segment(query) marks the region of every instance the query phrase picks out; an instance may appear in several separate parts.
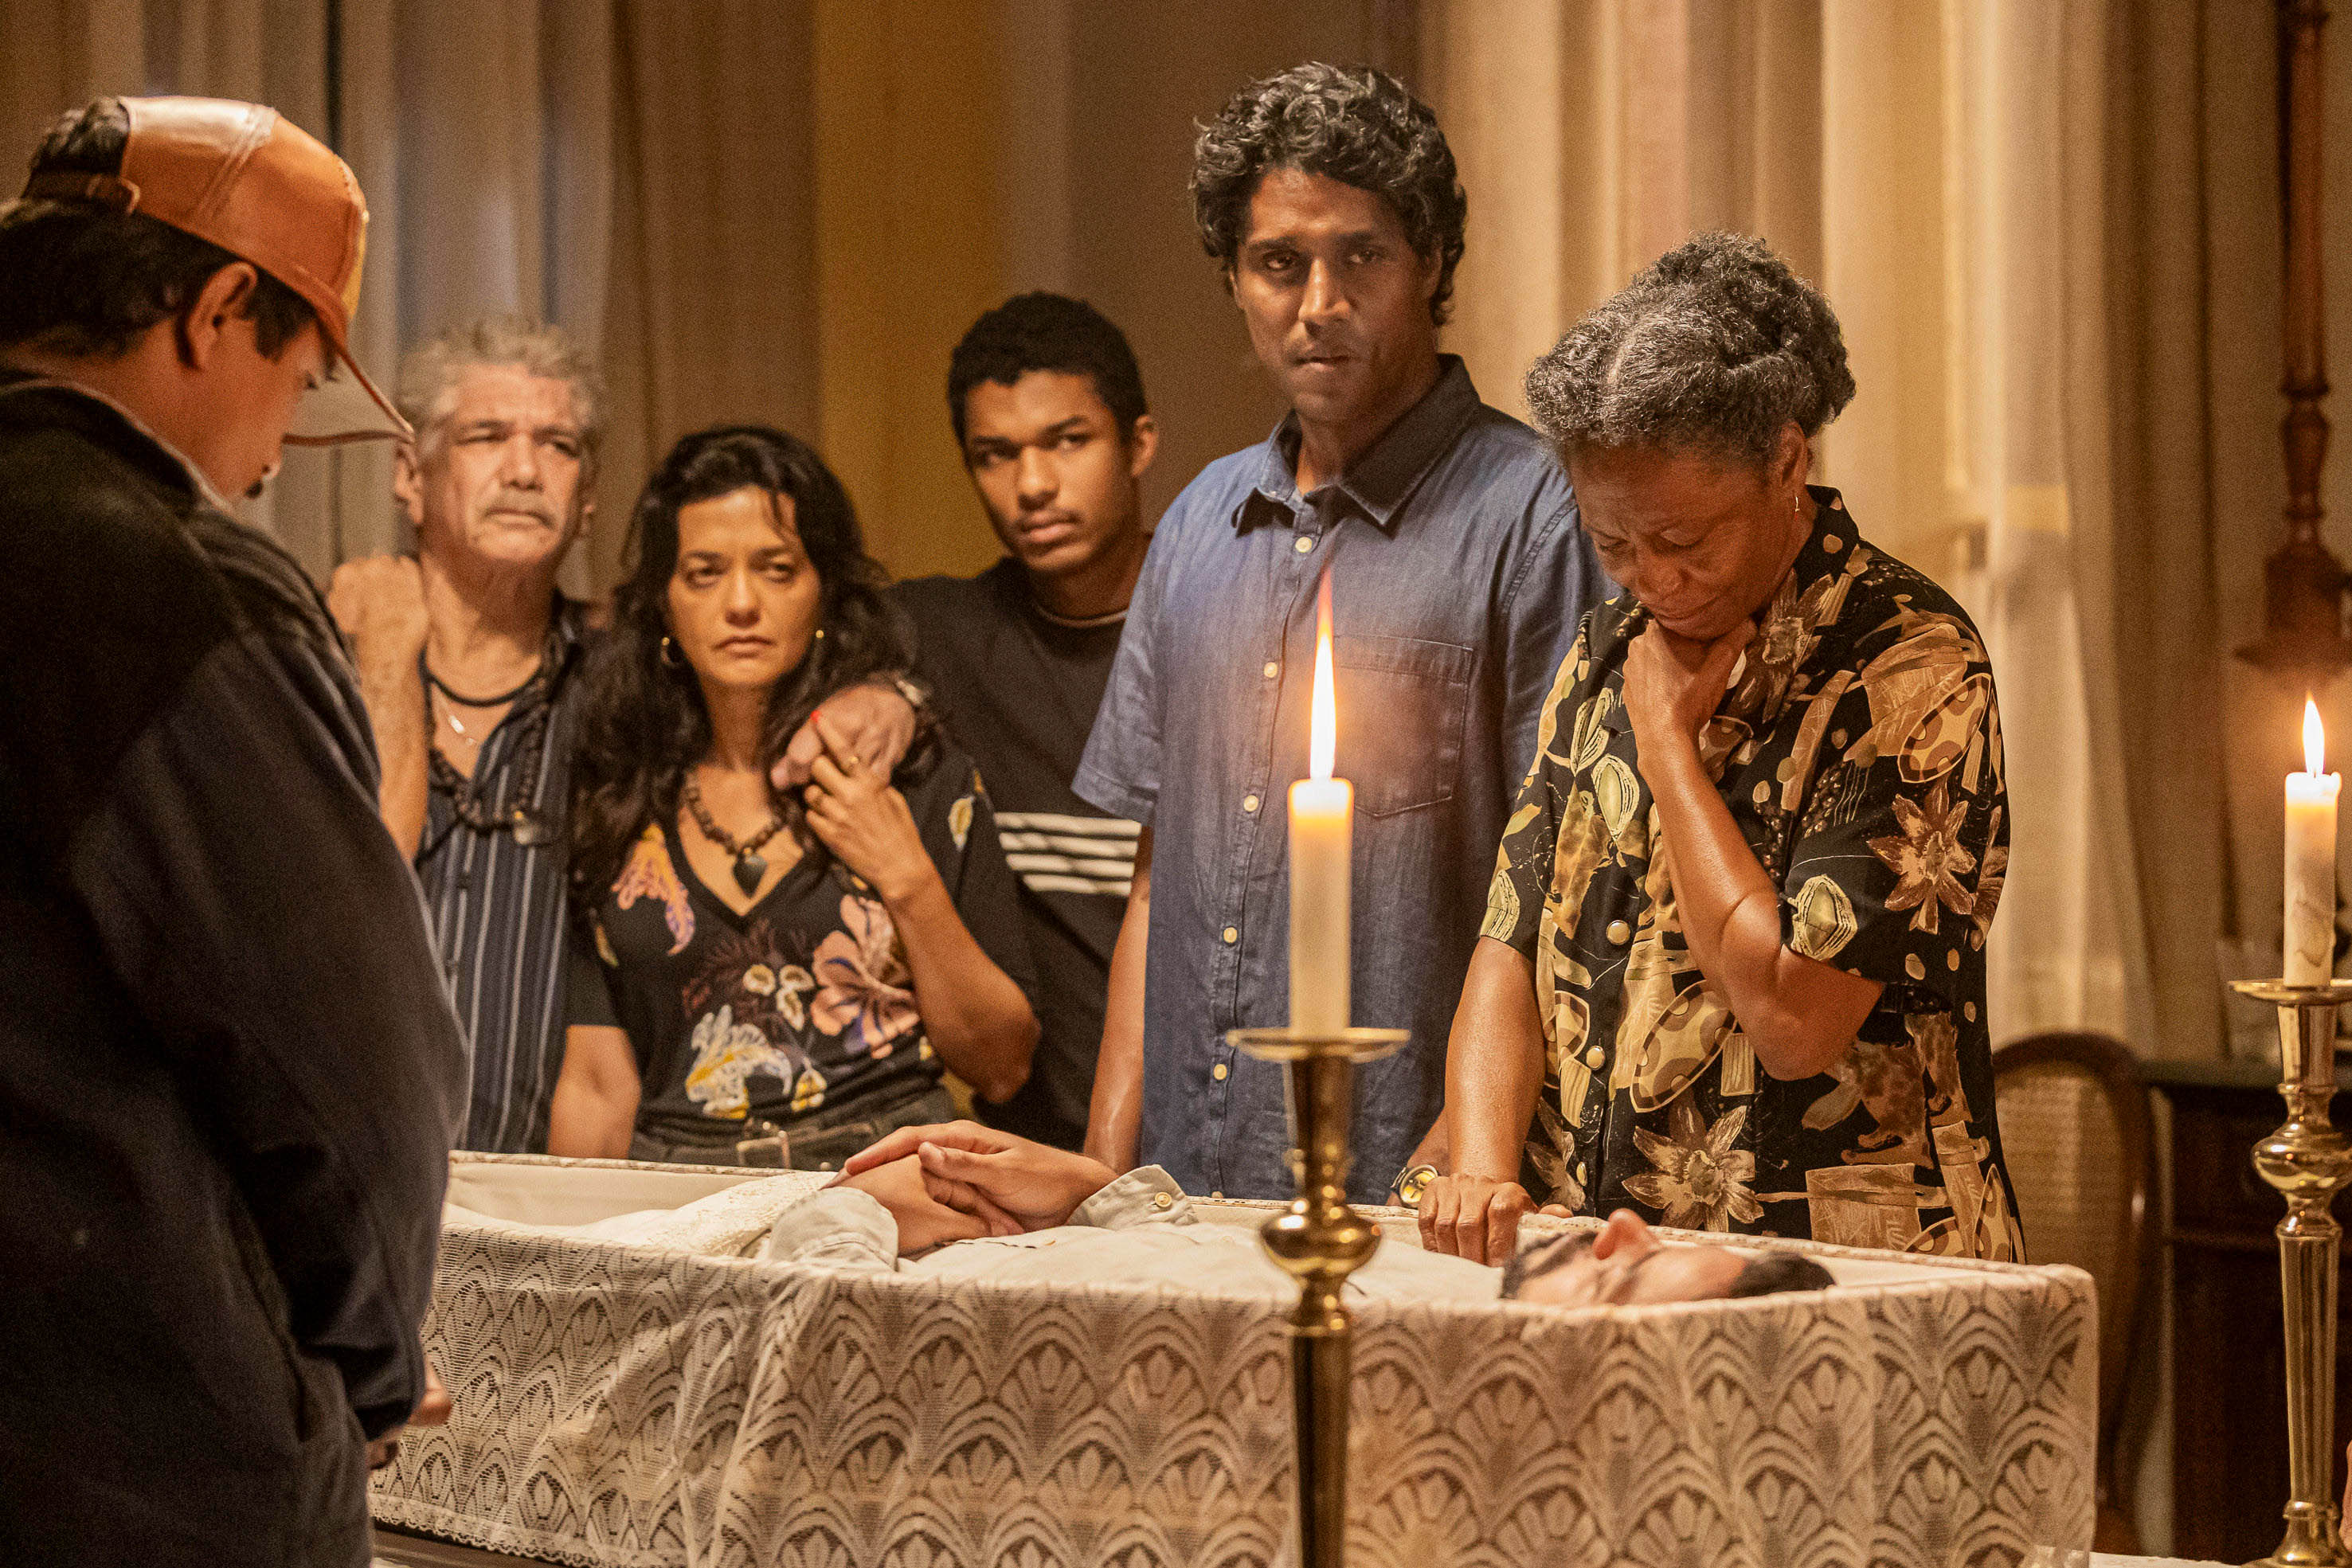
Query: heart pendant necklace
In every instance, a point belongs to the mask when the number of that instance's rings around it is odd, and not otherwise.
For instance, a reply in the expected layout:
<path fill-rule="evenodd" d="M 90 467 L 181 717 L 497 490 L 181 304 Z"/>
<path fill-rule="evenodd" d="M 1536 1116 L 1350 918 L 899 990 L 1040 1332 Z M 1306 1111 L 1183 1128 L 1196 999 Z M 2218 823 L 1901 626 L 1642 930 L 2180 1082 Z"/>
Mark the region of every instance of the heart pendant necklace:
<path fill-rule="evenodd" d="M 755 895 L 769 865 L 758 850 L 784 827 L 782 816 L 773 815 L 765 826 L 747 839 L 739 841 L 716 823 L 702 801 L 698 780 L 690 774 L 682 788 L 682 799 L 698 827 L 706 838 L 733 857 L 732 876 L 747 898 Z"/>

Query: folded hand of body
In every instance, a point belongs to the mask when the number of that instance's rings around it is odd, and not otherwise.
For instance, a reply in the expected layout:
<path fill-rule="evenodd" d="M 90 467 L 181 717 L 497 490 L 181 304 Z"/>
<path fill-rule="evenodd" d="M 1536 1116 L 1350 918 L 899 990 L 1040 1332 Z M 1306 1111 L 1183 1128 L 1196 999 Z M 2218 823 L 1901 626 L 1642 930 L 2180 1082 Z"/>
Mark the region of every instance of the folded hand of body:
<path fill-rule="evenodd" d="M 912 1153 L 891 1158 L 869 1159 L 882 1145 L 877 1145 L 855 1157 L 834 1185 L 863 1191 L 882 1204 L 897 1225 L 899 1254 L 911 1255 L 949 1241 L 996 1235 L 1018 1235 L 1024 1228 L 1014 1219 L 966 1202 L 960 1206 L 948 1200 L 954 1196 L 950 1184 L 932 1180 Z"/>
<path fill-rule="evenodd" d="M 1117 1176 L 1109 1167 L 1087 1156 L 1045 1145 L 967 1121 L 901 1128 L 850 1159 L 845 1166 L 845 1180 L 898 1161 L 918 1160 L 930 1197 L 946 1207 L 1023 1232 L 1066 1225 L 1074 1210 Z"/>

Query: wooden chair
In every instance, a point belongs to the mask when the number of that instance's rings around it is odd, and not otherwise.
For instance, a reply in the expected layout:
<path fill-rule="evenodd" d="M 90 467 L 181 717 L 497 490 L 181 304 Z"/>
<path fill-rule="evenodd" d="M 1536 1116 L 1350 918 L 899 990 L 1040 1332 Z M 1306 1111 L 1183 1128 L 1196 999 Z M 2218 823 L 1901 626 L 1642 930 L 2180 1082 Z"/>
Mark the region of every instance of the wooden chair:
<path fill-rule="evenodd" d="M 2153 1402 L 2152 1364 L 2157 1246 L 2151 1110 L 2134 1057 L 2119 1041 L 2100 1034 L 2052 1031 L 2014 1041 L 1993 1053 L 1995 1092 L 2004 1155 L 2015 1192 L 2031 1262 L 2073 1264 L 2091 1274 L 2098 1290 L 2100 1342 L 2096 1552 L 2136 1555 L 2139 1547 L 2128 1508 Z"/>

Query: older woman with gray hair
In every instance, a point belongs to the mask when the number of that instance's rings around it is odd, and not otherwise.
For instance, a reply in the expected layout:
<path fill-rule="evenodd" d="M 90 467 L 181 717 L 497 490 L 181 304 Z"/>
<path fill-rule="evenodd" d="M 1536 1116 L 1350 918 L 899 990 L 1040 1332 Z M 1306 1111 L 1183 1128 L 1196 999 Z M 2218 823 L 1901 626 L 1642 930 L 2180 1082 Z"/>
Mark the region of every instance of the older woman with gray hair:
<path fill-rule="evenodd" d="M 1948 593 L 1864 539 L 1836 491 L 1807 484 L 1815 437 L 1853 394 L 1839 325 L 1826 301 L 1758 240 L 1711 234 L 1669 253 L 1580 323 L 1528 375 L 1534 419 L 1570 466 L 1587 533 L 1623 591 L 1588 616 L 1544 716 L 1538 752 L 1510 819 L 1447 1057 L 1452 1168 L 1421 1195 L 1425 1243 L 1476 1259 L 1507 1257 L 1521 1213 L 1632 1210 L 1664 1225 L 2007 1260 L 2022 1253 L 1993 1110 L 1983 952 L 2008 855 L 2002 750 L 1992 677 L 1979 632 Z"/>

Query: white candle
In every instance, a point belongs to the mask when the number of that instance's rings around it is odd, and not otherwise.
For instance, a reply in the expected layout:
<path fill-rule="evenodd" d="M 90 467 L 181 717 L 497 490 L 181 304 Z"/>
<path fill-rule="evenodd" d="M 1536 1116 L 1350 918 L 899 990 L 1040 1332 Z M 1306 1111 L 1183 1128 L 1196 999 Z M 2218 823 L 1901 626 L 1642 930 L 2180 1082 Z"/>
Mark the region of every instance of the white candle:
<path fill-rule="evenodd" d="M 2320 985 L 2332 978 L 2335 936 L 2336 894 L 2336 810 L 2340 776 L 2324 772 L 2324 732 L 2315 703 L 2307 698 L 2304 729 L 2306 771 L 2289 774 L 2286 780 L 2284 930 L 2284 979 L 2288 984 Z"/>
<path fill-rule="evenodd" d="M 1310 778 L 1292 783 L 1289 792 L 1290 958 L 1291 1027 L 1303 1033 L 1329 1034 L 1348 1028 L 1350 1020 L 1350 877 L 1352 786 L 1332 776 L 1336 722 L 1330 645 L 1329 583 L 1327 576 L 1318 591 L 1318 626 L 1310 720 Z"/>

